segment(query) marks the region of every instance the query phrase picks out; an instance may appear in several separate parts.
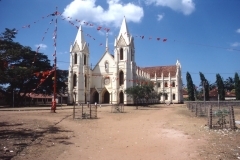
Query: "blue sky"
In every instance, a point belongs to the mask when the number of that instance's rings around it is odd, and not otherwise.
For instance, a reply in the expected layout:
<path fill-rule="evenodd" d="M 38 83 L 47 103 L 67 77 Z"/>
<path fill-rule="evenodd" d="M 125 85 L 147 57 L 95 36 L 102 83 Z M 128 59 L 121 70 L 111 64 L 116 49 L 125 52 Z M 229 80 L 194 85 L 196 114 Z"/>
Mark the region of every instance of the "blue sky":
<path fill-rule="evenodd" d="M 0 0 L 0 32 L 4 32 L 6 28 L 19 30 L 15 40 L 24 46 L 29 46 L 34 50 L 40 45 L 40 52 L 48 55 L 50 60 L 53 60 L 54 47 L 54 43 L 52 38 L 55 25 L 54 23 L 50 24 L 51 20 L 56 18 L 51 16 L 47 17 L 50 13 L 56 12 L 56 6 L 63 17 L 58 16 L 57 47 L 57 57 L 59 69 L 67 70 L 69 66 L 69 51 L 70 45 L 75 39 L 77 32 L 77 27 L 81 22 L 85 36 L 85 40 L 90 44 L 90 61 L 94 67 L 105 51 L 106 33 L 103 29 L 104 28 L 109 28 L 109 46 L 112 53 L 114 42 L 114 37 L 118 35 L 120 25 L 125 15 L 130 33 L 135 37 L 136 62 L 139 67 L 174 65 L 178 59 L 182 67 L 182 74 L 183 82 L 186 86 L 186 71 L 191 74 L 194 84 L 198 86 L 200 83 L 199 72 L 202 72 L 210 83 L 215 83 L 217 72 L 225 79 L 229 77 L 234 77 L 235 72 L 240 73 L 239 61 L 240 59 L 240 13 L 239 9 L 240 5 L 240 0 L 179 0 L 74 0 Z M 104 27 L 99 31 L 97 29 L 98 25 Z M 163 38 L 167 38 L 167 42 L 162 42 Z M 30 28 L 22 28 L 30 24 Z M 144 35 L 144 40 L 138 37 Z M 74 26 L 69 23 L 69 20 L 73 22 Z M 160 42 L 155 39 L 160 37 Z M 88 25 L 82 23 L 88 21 Z M 88 33 L 92 38 L 86 36 Z M 66 20 L 62 20 L 65 16 Z M 151 41 L 148 37 L 152 37 Z M 99 46 L 102 42 L 103 46 Z M 75 20 L 80 20 L 80 23 Z M 92 24 L 95 26 L 88 26 Z"/>

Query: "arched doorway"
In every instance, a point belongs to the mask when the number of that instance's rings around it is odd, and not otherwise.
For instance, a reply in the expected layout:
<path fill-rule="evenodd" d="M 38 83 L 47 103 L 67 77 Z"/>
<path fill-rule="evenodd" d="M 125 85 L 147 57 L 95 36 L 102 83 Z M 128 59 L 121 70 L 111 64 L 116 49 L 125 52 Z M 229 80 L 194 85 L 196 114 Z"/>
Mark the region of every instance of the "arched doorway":
<path fill-rule="evenodd" d="M 119 95 L 119 99 L 120 101 L 118 102 L 123 103 L 124 103 L 124 95 L 122 91 L 121 91 Z"/>
<path fill-rule="evenodd" d="M 103 96 L 103 103 L 109 103 L 110 101 L 110 95 L 108 91 L 105 91 L 104 95 Z"/>
<path fill-rule="evenodd" d="M 96 103 L 94 102 L 99 103 L 99 94 L 96 90 L 93 94 L 93 103 Z"/>

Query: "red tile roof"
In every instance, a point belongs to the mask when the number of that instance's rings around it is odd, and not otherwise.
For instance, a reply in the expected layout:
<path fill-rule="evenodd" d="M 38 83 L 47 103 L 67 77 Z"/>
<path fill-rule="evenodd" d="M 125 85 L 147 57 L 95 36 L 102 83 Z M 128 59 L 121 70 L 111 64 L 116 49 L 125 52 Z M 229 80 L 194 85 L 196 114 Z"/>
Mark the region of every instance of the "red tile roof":
<path fill-rule="evenodd" d="M 164 77 L 168 77 L 169 75 L 169 71 L 172 78 L 172 76 L 176 76 L 177 67 L 174 65 L 170 66 L 160 66 L 148 67 L 144 67 L 140 69 L 150 74 L 150 77 L 155 77 L 155 72 L 157 77 L 161 77 L 162 74 L 162 72 Z"/>
<path fill-rule="evenodd" d="M 209 96 L 212 97 L 217 97 L 218 95 L 218 89 L 214 88 L 216 89 L 211 89 L 213 90 L 209 91 Z M 236 96 L 235 93 L 231 92 L 225 92 L 225 97 L 235 97 Z"/>

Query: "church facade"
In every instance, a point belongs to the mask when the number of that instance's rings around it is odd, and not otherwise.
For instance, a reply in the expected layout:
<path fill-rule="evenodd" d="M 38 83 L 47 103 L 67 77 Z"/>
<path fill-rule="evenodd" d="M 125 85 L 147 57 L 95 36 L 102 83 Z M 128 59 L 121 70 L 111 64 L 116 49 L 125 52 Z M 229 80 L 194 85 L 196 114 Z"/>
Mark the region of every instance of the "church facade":
<path fill-rule="evenodd" d="M 168 66 L 160 66 L 140 68 L 136 65 L 135 58 L 136 54 L 135 52 L 134 39 L 131 35 L 128 29 L 125 17 L 124 17 L 118 37 L 115 39 L 114 50 L 114 56 L 108 50 L 108 37 L 106 41 L 106 50 L 94 68 L 90 68 L 89 62 L 90 56 L 89 47 L 84 38 L 82 27 L 80 26 L 75 40 L 73 45 L 70 46 L 70 62 L 68 80 L 68 84 L 69 104 L 74 102 L 79 103 L 99 103 L 116 104 L 120 103 L 129 104 L 133 104 L 133 100 L 126 95 L 124 91 L 131 86 L 142 85 L 142 83 L 154 83 L 154 89 L 158 92 L 166 93 L 160 97 L 160 103 L 182 103 L 183 99 L 181 91 L 182 87 L 181 66 L 178 60 L 176 65 Z"/>

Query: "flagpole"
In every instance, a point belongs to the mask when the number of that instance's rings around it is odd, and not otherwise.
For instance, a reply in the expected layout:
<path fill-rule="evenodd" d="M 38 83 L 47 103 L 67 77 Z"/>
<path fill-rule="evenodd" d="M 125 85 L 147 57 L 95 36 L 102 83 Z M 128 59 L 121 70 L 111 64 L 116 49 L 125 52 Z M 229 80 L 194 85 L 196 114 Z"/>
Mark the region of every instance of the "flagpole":
<path fill-rule="evenodd" d="M 57 12 L 58 7 L 56 7 L 55 18 L 55 24 L 54 39 L 54 44 L 55 48 L 54 55 L 54 81 L 53 90 L 54 88 L 53 97 L 55 99 L 53 99 L 51 111 L 52 113 L 56 113 L 56 89 L 57 77 L 56 79 L 57 75 L 56 72 L 57 64 L 56 49 L 57 43 L 56 45 L 57 33 L 57 22 L 58 10 Z"/>

